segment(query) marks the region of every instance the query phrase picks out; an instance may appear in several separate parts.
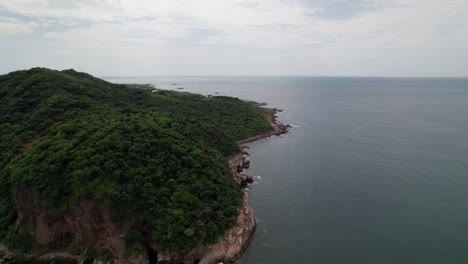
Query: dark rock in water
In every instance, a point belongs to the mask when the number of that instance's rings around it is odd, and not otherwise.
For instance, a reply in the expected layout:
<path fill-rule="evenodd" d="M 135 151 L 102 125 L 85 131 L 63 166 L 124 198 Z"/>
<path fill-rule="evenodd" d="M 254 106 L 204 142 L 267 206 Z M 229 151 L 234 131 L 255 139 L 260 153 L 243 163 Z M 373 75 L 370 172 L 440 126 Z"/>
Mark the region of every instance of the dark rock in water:
<path fill-rule="evenodd" d="M 249 175 L 248 174 L 246 179 L 248 183 L 252 184 L 254 182 L 252 176 Z"/>
<path fill-rule="evenodd" d="M 178 85 L 180 84 L 174 83 L 170 84 L 173 85 Z"/>
<path fill-rule="evenodd" d="M 240 165 L 238 165 L 236 169 L 236 172 L 239 173 L 243 171 L 243 167 Z"/>
<path fill-rule="evenodd" d="M 246 180 L 242 180 L 241 182 L 241 186 L 244 188 L 247 188 L 248 186 L 248 184 Z"/>
<path fill-rule="evenodd" d="M 249 168 L 250 166 L 250 160 L 244 159 L 243 164 L 243 168 Z"/>
<path fill-rule="evenodd" d="M 183 87 L 179 87 L 176 89 L 180 90 L 185 89 Z"/>
<path fill-rule="evenodd" d="M 240 174 L 241 186 L 245 188 L 246 188 L 249 183 L 253 183 L 253 178 L 250 176 L 246 174 Z"/>

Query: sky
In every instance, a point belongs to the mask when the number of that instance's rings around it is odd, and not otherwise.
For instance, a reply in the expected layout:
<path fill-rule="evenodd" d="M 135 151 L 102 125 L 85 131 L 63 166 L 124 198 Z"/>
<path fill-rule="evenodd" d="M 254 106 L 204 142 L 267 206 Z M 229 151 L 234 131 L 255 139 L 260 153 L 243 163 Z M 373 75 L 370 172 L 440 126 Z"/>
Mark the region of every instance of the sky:
<path fill-rule="evenodd" d="M 270 75 L 331 76 L 468 76 L 468 0 L 232 0 L 0 0 L 0 74 L 33 67 L 44 67 L 61 70 L 71 68 L 98 76 L 214 75 Z"/>

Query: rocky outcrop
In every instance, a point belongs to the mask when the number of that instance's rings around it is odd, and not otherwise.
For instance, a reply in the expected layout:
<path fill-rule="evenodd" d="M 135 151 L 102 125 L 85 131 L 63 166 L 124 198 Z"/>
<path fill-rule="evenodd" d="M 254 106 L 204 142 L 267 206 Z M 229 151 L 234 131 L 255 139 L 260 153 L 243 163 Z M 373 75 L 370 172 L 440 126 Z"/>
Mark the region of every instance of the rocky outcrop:
<path fill-rule="evenodd" d="M 121 227 L 113 223 L 103 205 L 91 200 L 82 200 L 78 204 L 72 205 L 66 210 L 52 207 L 43 202 L 36 200 L 34 190 L 30 189 L 24 189 L 19 191 L 16 200 L 16 207 L 18 215 L 17 224 L 17 228 L 22 229 L 20 223 L 35 223 L 35 230 L 16 230 L 19 232 L 26 232 L 42 245 L 51 245 L 55 248 L 70 246 L 76 249 L 77 252 L 84 252 L 87 246 L 91 246 L 97 249 L 107 249 L 118 259 L 113 263 L 144 263 L 145 255 L 137 256 L 131 259 L 127 259 L 124 254 L 125 248 L 124 236 L 125 232 Z M 91 260 L 87 260 L 78 256 L 62 253 L 56 253 L 52 254 L 34 254 L 30 255 L 10 254 L 7 263 L 48 263 L 52 260 L 56 263 L 100 263 L 97 261 Z"/>
<path fill-rule="evenodd" d="M 45 245 L 54 245 L 73 246 L 79 252 L 83 252 L 86 246 L 91 246 L 95 248 L 104 248 L 110 251 L 117 257 L 122 257 L 125 247 L 123 239 L 124 233 L 117 225 L 112 222 L 103 206 L 91 200 L 83 200 L 75 205 L 71 205 L 67 211 L 60 209 L 51 207 L 42 202 L 36 202 L 34 191 L 19 191 L 16 202 L 18 217 L 18 222 L 30 222 L 35 223 L 36 229 L 28 232 L 39 243 Z"/>

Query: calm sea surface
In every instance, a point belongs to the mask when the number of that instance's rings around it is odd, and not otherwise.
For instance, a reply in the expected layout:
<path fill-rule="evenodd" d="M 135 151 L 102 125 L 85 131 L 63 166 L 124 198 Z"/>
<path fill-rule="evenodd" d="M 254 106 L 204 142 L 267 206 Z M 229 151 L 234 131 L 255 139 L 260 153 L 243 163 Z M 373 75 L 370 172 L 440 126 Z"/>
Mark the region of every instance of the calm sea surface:
<path fill-rule="evenodd" d="M 285 263 L 350 264 L 363 264 L 468 263 L 468 79 L 304 77 L 157 77 L 153 78 L 106 78 L 110 81 L 120 83 L 149 83 L 165 89 L 176 89 L 182 86 L 186 92 L 226 95 L 267 103 L 272 107 L 284 109 L 279 115 L 281 121 L 295 126 L 288 135 L 265 139 L 249 144 L 252 164 L 247 173 L 255 177 L 255 182 L 250 191 L 250 202 L 256 213 L 258 228 L 251 245 L 242 260 L 241 264 Z"/>

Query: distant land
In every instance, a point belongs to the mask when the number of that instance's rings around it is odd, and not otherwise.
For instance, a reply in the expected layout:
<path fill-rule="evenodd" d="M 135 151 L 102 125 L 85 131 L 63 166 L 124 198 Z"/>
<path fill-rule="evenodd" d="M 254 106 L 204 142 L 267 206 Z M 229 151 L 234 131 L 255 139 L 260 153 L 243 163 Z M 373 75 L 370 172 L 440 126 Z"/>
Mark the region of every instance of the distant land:
<path fill-rule="evenodd" d="M 0 76 L 0 194 L 0 259 L 8 263 L 137 263 L 211 263 L 236 261 L 245 250 L 255 229 L 254 214 L 247 201 L 247 193 L 242 190 L 252 178 L 240 172 L 247 165 L 238 144 L 284 132 L 286 128 L 275 123 L 274 116 L 276 110 L 263 108 L 257 103 L 224 96 L 207 96 L 157 89 L 148 85 L 129 85 L 113 84 L 84 73 L 71 70 L 57 71 L 44 68 L 34 68 Z"/>

